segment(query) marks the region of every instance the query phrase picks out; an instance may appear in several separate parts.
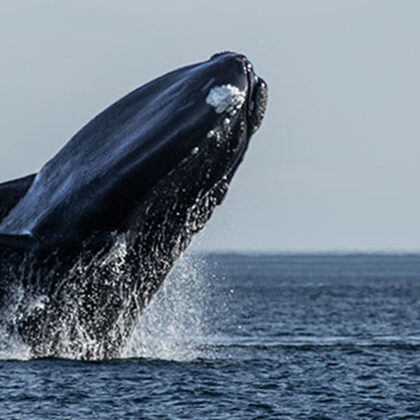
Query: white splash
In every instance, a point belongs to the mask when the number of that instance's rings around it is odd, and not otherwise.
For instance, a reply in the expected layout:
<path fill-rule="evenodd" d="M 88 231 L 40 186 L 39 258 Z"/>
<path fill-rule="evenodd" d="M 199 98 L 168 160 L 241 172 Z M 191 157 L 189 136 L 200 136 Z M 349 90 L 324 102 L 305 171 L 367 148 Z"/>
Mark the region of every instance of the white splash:
<path fill-rule="evenodd" d="M 14 335 L 12 336 L 6 331 L 0 328 L 0 360 L 30 360 L 32 357 L 32 355 L 30 347 L 19 340 L 19 338 Z"/>
<path fill-rule="evenodd" d="M 203 273 L 200 260 L 191 256 L 184 256 L 177 262 L 173 271 L 142 316 L 131 341 L 122 355 L 123 358 L 139 358 L 188 361 L 203 357 L 212 357 L 208 354 L 203 354 L 202 346 L 208 334 L 209 286 Z"/>
<path fill-rule="evenodd" d="M 46 295 L 40 295 L 42 296 L 38 296 L 34 299 L 28 303 L 27 308 L 28 311 L 31 312 L 38 310 L 42 310 L 44 309 L 46 304 L 48 304 L 50 300 L 48 296 Z"/>
<path fill-rule="evenodd" d="M 245 100 L 246 94 L 237 87 L 230 84 L 225 85 L 217 86 L 211 89 L 206 99 L 206 103 L 214 107 L 217 114 L 225 112 L 233 112 L 237 109 L 241 108 Z"/>

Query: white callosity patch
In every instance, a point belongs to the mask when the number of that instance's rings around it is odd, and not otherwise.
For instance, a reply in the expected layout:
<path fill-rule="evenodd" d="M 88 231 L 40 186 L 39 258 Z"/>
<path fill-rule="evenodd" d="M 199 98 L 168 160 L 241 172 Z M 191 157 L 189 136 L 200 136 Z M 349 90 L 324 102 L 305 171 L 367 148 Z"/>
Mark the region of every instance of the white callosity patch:
<path fill-rule="evenodd" d="M 217 86 L 211 89 L 206 99 L 206 103 L 214 107 L 217 114 L 218 113 L 228 112 L 230 113 L 236 110 L 241 108 L 245 100 L 246 94 L 237 87 L 230 84 L 225 85 Z"/>

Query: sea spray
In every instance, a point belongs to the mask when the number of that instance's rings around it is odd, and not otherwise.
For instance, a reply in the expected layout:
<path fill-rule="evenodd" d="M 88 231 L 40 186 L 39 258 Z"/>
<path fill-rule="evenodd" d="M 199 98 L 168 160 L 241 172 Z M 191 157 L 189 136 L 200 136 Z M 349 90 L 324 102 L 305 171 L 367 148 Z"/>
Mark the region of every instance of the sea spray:
<path fill-rule="evenodd" d="M 200 254 L 188 252 L 179 259 L 164 284 L 139 319 L 133 335 L 117 358 L 123 359 L 138 358 L 183 361 L 214 358 L 216 352 L 214 344 L 219 341 L 219 327 L 228 320 L 229 298 L 222 293 L 219 282 L 215 281 L 215 267 Z M 85 359 L 88 352 L 96 355 L 93 359 L 102 360 L 100 344 L 93 342 L 89 335 L 84 333 L 80 324 L 72 314 L 68 314 L 73 319 L 71 331 L 78 330 L 77 339 L 79 344 L 76 348 L 70 336 L 68 326 L 62 325 L 60 351 L 55 357 L 70 359 Z M 0 332 L 0 360 L 28 360 L 34 357 L 29 346 L 22 342 L 19 336 L 3 328 Z M 117 247 L 114 255 L 116 272 L 120 267 L 121 247 Z M 30 306 L 40 303 L 33 301 Z M 11 309 L 10 314 L 17 315 Z"/>
<path fill-rule="evenodd" d="M 211 287 L 211 275 L 208 271 L 205 260 L 197 255 L 187 254 L 178 261 L 169 277 L 142 316 L 132 337 L 122 356 L 129 358 L 139 358 L 173 360 L 191 360 L 210 356 L 206 350 L 206 339 L 212 332 L 215 326 L 215 316 L 222 310 L 223 304 L 215 302 Z"/>

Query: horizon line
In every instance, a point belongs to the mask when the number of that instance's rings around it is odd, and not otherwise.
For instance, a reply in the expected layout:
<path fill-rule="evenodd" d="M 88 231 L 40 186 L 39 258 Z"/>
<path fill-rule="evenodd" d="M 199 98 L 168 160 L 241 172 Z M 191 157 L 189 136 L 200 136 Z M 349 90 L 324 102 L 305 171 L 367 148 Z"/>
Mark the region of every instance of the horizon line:
<path fill-rule="evenodd" d="M 210 248 L 204 249 L 190 249 L 189 253 L 198 254 L 209 254 L 254 255 L 286 255 L 335 255 L 339 256 L 352 255 L 381 255 L 385 256 L 387 255 L 391 256 L 404 255 L 416 255 L 420 256 L 420 249 L 392 250 L 393 249 L 385 250 L 376 249 L 378 250 L 348 249 L 325 249 L 321 250 L 311 249 L 294 249 L 288 250 L 264 249 L 260 250 L 250 249 L 235 249 L 223 248 L 219 249 L 215 248 Z"/>

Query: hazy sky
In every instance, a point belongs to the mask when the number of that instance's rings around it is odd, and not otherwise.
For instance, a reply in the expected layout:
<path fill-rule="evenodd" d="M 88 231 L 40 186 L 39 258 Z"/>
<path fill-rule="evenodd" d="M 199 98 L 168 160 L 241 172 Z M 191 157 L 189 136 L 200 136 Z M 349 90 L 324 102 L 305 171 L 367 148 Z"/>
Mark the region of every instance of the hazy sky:
<path fill-rule="evenodd" d="M 217 212 L 196 246 L 220 249 L 280 250 L 420 250 L 420 0 L 329 0 L 247 1 L 189 0 L 178 1 L 90 0 L 45 1 L 33 0 L 0 0 L 0 125 L 2 129 L 0 144 L 0 180 L 6 180 L 38 170 L 80 128 L 98 112 L 129 91 L 149 80 L 179 66 L 206 59 L 215 52 L 229 50 L 245 53 L 268 83 L 270 90 L 269 108 L 263 126 L 254 138 L 244 162 L 236 176 L 227 199 Z"/>

